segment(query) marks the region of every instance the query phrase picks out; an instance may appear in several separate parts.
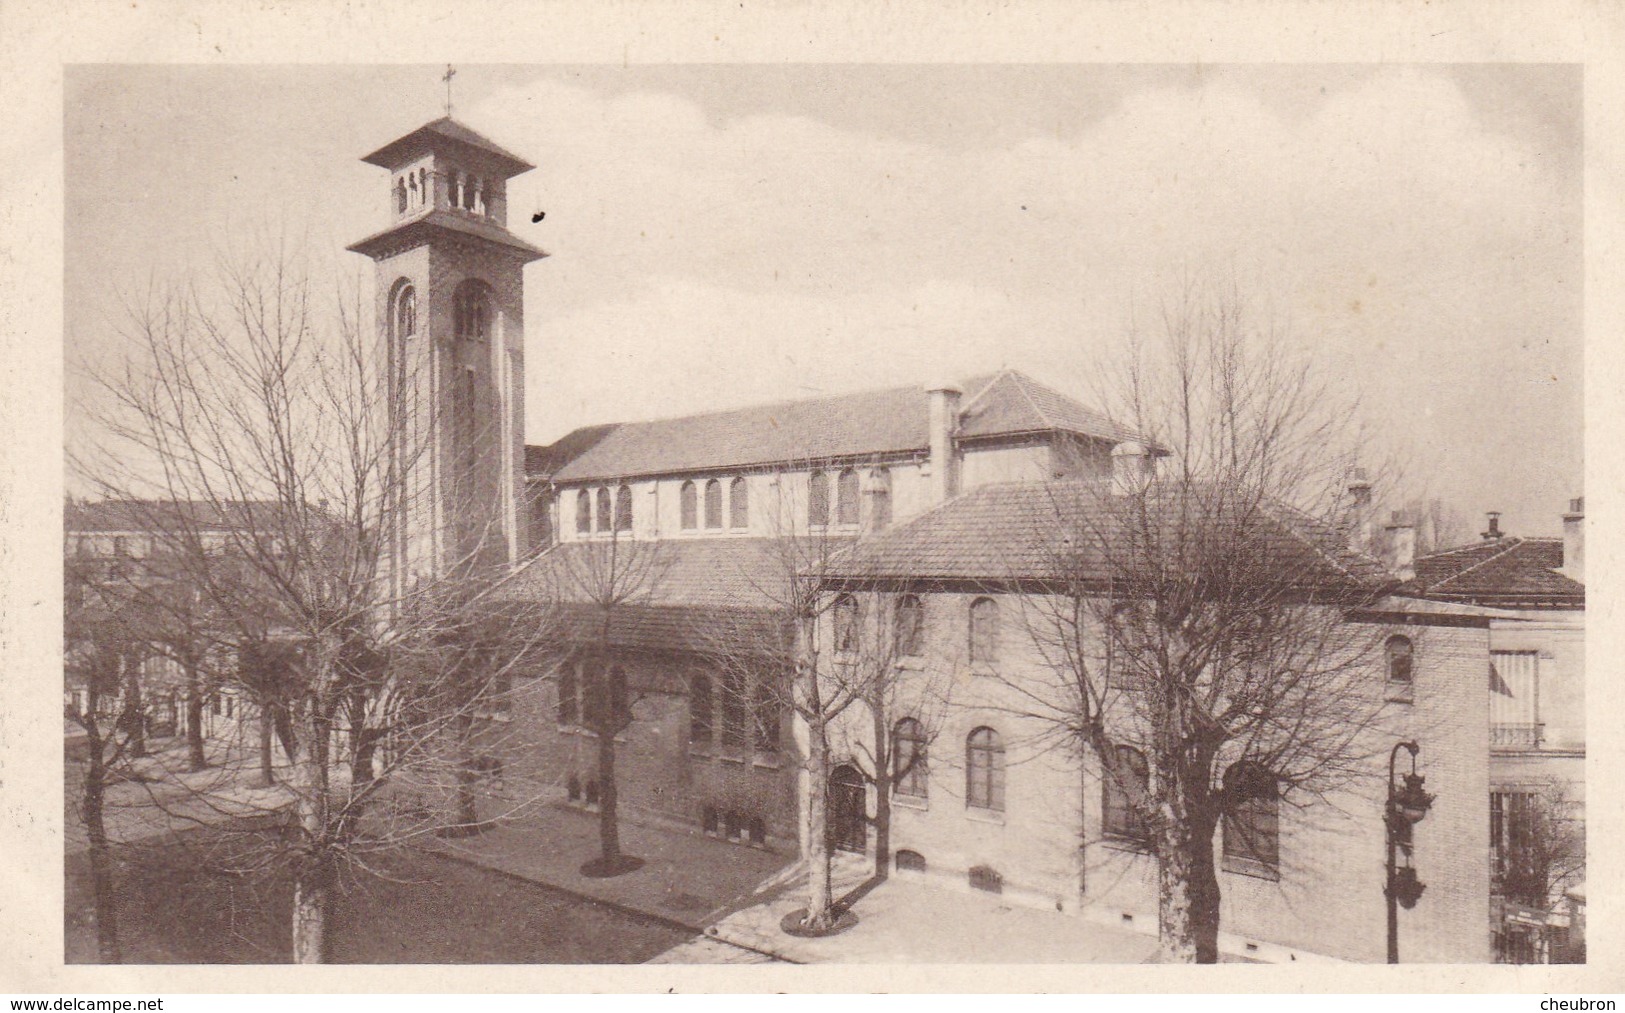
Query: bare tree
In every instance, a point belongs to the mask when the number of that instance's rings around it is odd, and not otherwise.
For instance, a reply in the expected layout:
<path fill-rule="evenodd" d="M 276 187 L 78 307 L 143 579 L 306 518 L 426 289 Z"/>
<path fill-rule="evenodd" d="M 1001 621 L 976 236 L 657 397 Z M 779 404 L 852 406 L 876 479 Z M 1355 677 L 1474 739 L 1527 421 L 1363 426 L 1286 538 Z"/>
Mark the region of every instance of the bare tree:
<path fill-rule="evenodd" d="M 478 485 L 468 475 L 456 475 L 447 495 L 422 480 L 430 455 L 438 453 L 437 412 L 418 377 L 383 367 L 391 360 L 354 305 L 340 298 L 333 314 L 317 310 L 310 276 L 298 259 L 281 250 L 261 260 L 222 261 L 217 276 L 132 306 L 126 336 L 131 352 L 123 371 L 98 375 L 100 403 L 87 407 L 101 440 L 73 455 L 72 465 L 102 496 L 155 505 L 149 529 L 168 572 L 188 583 L 209 615 L 216 655 L 236 662 L 220 675 L 245 691 L 277 730 L 291 761 L 275 802 L 244 803 L 286 820 L 253 864 L 292 875 L 292 954 L 298 962 L 321 962 L 327 956 L 330 900 L 341 868 L 369 868 L 369 855 L 429 838 L 448 823 L 466 828 L 472 729 L 499 709 L 508 674 L 527 659 L 549 616 L 540 602 L 522 613 L 491 608 L 492 592 L 506 577 L 507 535 L 470 504 Z M 451 529 L 433 535 L 444 557 L 411 573 L 396 547 L 409 516 L 444 516 Z M 464 432 L 458 440 L 492 440 L 491 433 Z"/>
<path fill-rule="evenodd" d="M 1572 797 L 1572 786 L 1564 781 L 1550 781 L 1529 792 L 1505 792 L 1499 817 L 1499 839 L 1493 842 L 1499 854 L 1493 887 L 1497 894 L 1517 904 L 1548 911 L 1561 898 L 1562 891 L 1585 878 L 1585 824 L 1577 814 L 1578 806 Z"/>
<path fill-rule="evenodd" d="M 1024 621 L 1058 678 L 1053 684 L 1010 683 L 1019 708 L 1046 721 L 1056 744 L 1091 754 L 1146 828 L 1158 871 L 1159 959 L 1173 962 L 1216 961 L 1220 909 L 1213 840 L 1221 823 L 1257 800 L 1306 804 L 1363 775 L 1364 735 L 1378 713 L 1365 686 L 1373 638 L 1369 631 L 1344 621 L 1344 610 L 1367 601 L 1388 582 L 1376 564 L 1347 551 L 1343 490 L 1354 456 L 1338 452 L 1353 406 L 1293 352 L 1283 336 L 1254 330 L 1234 292 L 1210 295 L 1191 288 L 1165 306 L 1156 340 L 1131 340 L 1129 364 L 1105 403 L 1147 442 L 1118 446 L 1113 484 L 1050 483 L 1050 501 L 1033 520 L 1041 573 L 1046 593 L 1023 596 Z M 1230 831 L 1245 834 L 1247 822 L 1235 819 Z"/>
<path fill-rule="evenodd" d="M 632 871 L 641 866 L 643 860 L 622 854 L 620 843 L 615 739 L 632 724 L 643 687 L 629 686 L 625 666 L 616 661 L 617 626 L 630 620 L 632 613 L 651 604 L 671 563 L 658 542 L 631 538 L 631 503 L 615 505 L 614 521 L 606 538 L 580 541 L 556 548 L 547 558 L 555 586 L 554 599 L 577 603 L 576 622 L 570 623 L 573 645 L 567 664 L 579 663 L 580 717 L 596 738 L 600 854 L 582 868 L 584 876 L 607 877 Z"/>

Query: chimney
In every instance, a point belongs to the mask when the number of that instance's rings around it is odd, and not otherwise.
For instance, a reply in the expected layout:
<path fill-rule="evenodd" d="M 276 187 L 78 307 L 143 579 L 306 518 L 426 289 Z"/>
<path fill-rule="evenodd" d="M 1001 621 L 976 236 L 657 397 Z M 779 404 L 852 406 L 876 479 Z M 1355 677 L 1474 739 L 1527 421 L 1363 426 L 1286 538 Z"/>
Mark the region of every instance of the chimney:
<path fill-rule="evenodd" d="M 1487 519 L 1487 530 L 1481 533 L 1482 537 L 1488 541 L 1500 540 L 1504 535 L 1499 526 L 1500 511 L 1488 511 L 1486 515 Z"/>
<path fill-rule="evenodd" d="M 1354 552 L 1369 553 L 1372 549 L 1372 522 L 1371 515 L 1372 487 L 1364 468 L 1356 468 L 1351 471 L 1347 488 L 1348 498 L 1348 547 Z"/>
<path fill-rule="evenodd" d="M 1387 538 L 1387 557 L 1385 561 L 1389 570 L 1401 581 L 1409 581 L 1415 577 L 1415 526 L 1403 518 L 1400 511 L 1392 511 L 1390 522 L 1385 527 Z"/>
<path fill-rule="evenodd" d="M 1568 512 L 1563 515 L 1564 533 L 1563 558 L 1563 569 L 1566 575 L 1579 582 L 1584 583 L 1584 496 L 1571 499 Z"/>
<path fill-rule="evenodd" d="M 1153 461 L 1147 447 L 1132 441 L 1125 441 L 1114 446 L 1111 452 L 1112 490 L 1114 495 L 1125 496 L 1138 495 L 1145 491 L 1153 476 Z"/>
<path fill-rule="evenodd" d="M 929 403 L 929 456 L 932 481 L 933 500 L 939 504 L 958 494 L 958 472 L 954 439 L 959 419 L 959 408 L 962 392 L 956 384 L 943 383 L 927 388 Z"/>

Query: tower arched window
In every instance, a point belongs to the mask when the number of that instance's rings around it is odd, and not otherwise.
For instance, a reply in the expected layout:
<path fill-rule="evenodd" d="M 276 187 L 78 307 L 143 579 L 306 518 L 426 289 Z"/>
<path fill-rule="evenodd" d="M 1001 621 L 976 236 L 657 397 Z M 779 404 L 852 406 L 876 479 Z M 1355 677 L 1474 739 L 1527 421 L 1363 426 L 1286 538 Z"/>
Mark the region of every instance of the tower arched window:
<path fill-rule="evenodd" d="M 910 798 L 927 799 L 929 775 L 927 749 L 927 740 L 924 727 L 917 719 L 905 717 L 894 725 L 892 751 L 892 786 L 894 794 Z"/>
<path fill-rule="evenodd" d="M 397 177 L 394 190 L 395 208 L 397 214 L 404 214 L 408 206 L 408 198 L 407 189 L 404 178 Z"/>
<path fill-rule="evenodd" d="M 856 598 L 849 594 L 842 594 L 836 598 L 833 604 L 833 622 L 834 650 L 839 654 L 854 653 L 859 647 L 859 610 Z"/>
<path fill-rule="evenodd" d="M 615 507 L 614 528 L 615 532 L 628 532 L 632 530 L 633 513 L 632 494 L 629 486 L 623 484 L 617 490 L 615 496 Z"/>
<path fill-rule="evenodd" d="M 808 521 L 810 526 L 817 527 L 826 526 L 829 522 L 829 477 L 821 470 L 812 472 L 809 478 Z"/>
<path fill-rule="evenodd" d="M 578 490 L 576 501 L 576 533 L 581 534 L 591 533 L 592 528 L 592 504 L 591 495 L 587 489 Z"/>
<path fill-rule="evenodd" d="M 842 525 L 856 525 L 859 521 L 859 478 L 855 469 L 847 468 L 839 473 L 837 481 L 837 502 L 836 506 L 837 522 Z"/>
<path fill-rule="evenodd" d="M 983 726 L 973 730 L 967 738 L 967 778 L 966 803 L 969 807 L 1001 812 L 1005 810 L 1005 750 L 999 735 L 993 728 Z"/>
<path fill-rule="evenodd" d="M 601 487 L 596 492 L 596 530 L 601 533 L 610 531 L 612 518 L 612 503 L 611 494 L 608 488 Z"/>
<path fill-rule="evenodd" d="M 998 605 L 992 598 L 983 597 L 975 600 L 970 606 L 969 639 L 969 655 L 972 663 L 991 663 L 997 659 L 998 637 Z"/>
<path fill-rule="evenodd" d="M 417 313 L 415 289 L 412 285 L 407 284 L 397 289 L 393 317 L 397 339 L 405 339 L 415 335 L 417 328 Z"/>
<path fill-rule="evenodd" d="M 490 288 L 481 281 L 470 279 L 461 283 L 455 291 L 453 302 L 455 339 L 462 341 L 486 341 L 490 338 L 492 318 Z"/>
<path fill-rule="evenodd" d="M 729 497 L 729 523 L 731 528 L 741 529 L 749 527 L 749 496 L 748 483 L 744 477 L 737 477 L 730 482 Z"/>
<path fill-rule="evenodd" d="M 693 481 L 684 481 L 680 489 L 680 527 L 685 530 L 696 529 L 698 522 L 697 487 Z"/>
<path fill-rule="evenodd" d="M 705 528 L 712 529 L 721 528 L 723 511 L 722 500 L 722 487 L 720 481 L 716 479 L 706 481 L 704 498 L 705 520 Z"/>

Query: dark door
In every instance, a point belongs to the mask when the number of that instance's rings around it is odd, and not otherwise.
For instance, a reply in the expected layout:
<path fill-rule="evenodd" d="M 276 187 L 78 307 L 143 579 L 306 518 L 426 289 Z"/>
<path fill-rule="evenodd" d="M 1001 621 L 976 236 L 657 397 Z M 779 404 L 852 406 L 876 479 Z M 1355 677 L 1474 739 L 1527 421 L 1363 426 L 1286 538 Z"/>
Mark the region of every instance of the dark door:
<path fill-rule="evenodd" d="M 862 853 L 866 850 L 867 840 L 865 785 L 861 774 L 853 766 L 844 764 L 833 769 L 830 777 L 828 796 L 828 834 L 831 847 L 840 850 Z"/>

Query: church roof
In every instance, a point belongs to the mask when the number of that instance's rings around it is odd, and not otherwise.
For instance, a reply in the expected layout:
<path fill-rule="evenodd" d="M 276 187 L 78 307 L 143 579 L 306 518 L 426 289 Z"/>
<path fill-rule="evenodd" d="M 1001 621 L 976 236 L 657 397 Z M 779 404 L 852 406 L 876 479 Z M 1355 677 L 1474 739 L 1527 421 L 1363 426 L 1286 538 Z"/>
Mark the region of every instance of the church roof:
<path fill-rule="evenodd" d="M 708 470 L 906 453 L 925 453 L 929 446 L 929 395 L 922 386 L 909 386 L 774 403 L 660 420 L 619 424 L 572 460 L 560 466 L 554 477 L 559 482 L 590 481 Z M 962 440 L 1061 431 L 1112 442 L 1133 438 L 1132 432 L 1076 401 L 1014 370 L 966 380 L 957 436 Z"/>
<path fill-rule="evenodd" d="M 390 170 L 401 166 L 427 151 L 446 148 L 477 151 L 487 162 L 495 162 L 507 178 L 533 169 L 533 165 L 513 154 L 482 135 L 447 116 L 430 122 L 363 157 L 363 161 Z"/>
<path fill-rule="evenodd" d="M 1443 600 L 1498 604 L 1513 608 L 1520 604 L 1584 607 L 1585 585 L 1560 571 L 1564 564 L 1563 539 L 1510 536 L 1470 544 L 1420 557 L 1415 562 L 1415 578 L 1404 587 L 1405 593 Z"/>
<path fill-rule="evenodd" d="M 837 559 L 830 572 L 846 580 L 941 580 L 982 582 L 991 586 L 1015 582 L 1067 580 L 1104 583 L 1123 567 L 1107 547 L 1129 545 L 1129 525 L 1106 484 L 1080 480 L 990 484 L 961 495 L 891 530 L 866 537 Z M 1377 560 L 1349 550 L 1339 531 L 1285 507 L 1264 504 L 1226 521 L 1222 507 L 1209 507 L 1220 498 L 1170 485 L 1147 494 L 1145 502 L 1160 545 L 1196 544 L 1187 561 L 1204 559 L 1203 539 L 1245 539 L 1251 550 L 1293 586 L 1309 589 L 1375 593 L 1394 583 Z"/>

